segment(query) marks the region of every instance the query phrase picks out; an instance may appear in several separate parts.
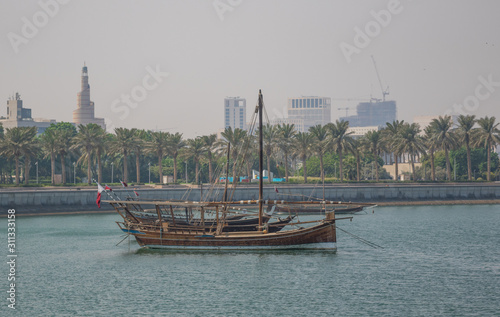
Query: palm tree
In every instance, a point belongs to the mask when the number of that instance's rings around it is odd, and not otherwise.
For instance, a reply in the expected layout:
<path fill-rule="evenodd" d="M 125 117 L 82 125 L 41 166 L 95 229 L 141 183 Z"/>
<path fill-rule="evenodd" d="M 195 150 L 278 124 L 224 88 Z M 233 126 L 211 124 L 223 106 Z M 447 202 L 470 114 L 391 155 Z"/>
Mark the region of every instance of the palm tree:
<path fill-rule="evenodd" d="M 128 181 L 128 166 L 127 162 L 128 156 L 138 141 L 136 135 L 138 129 L 132 128 L 133 129 L 121 128 L 115 128 L 115 136 L 112 140 L 110 146 L 112 152 L 119 153 L 123 156 L 123 180 L 126 184 Z"/>
<path fill-rule="evenodd" d="M 230 157 L 233 161 L 233 181 L 236 181 L 237 173 L 237 160 L 240 153 L 242 149 L 244 149 L 249 146 L 244 142 L 247 135 L 246 131 L 238 128 L 232 129 L 231 127 L 227 127 L 220 135 L 224 138 L 216 143 L 221 150 L 221 152 L 226 152 L 228 143 L 231 143 Z"/>
<path fill-rule="evenodd" d="M 192 158 L 195 164 L 195 183 L 198 184 L 199 182 L 199 162 L 201 157 L 202 157 L 206 150 L 205 143 L 204 139 L 202 137 L 198 137 L 196 138 L 187 140 L 187 146 L 184 150 L 182 155 L 185 159 Z"/>
<path fill-rule="evenodd" d="M 343 181 L 343 152 L 345 148 L 349 147 L 349 143 L 352 142 L 352 138 L 348 136 L 353 132 L 347 132 L 349 125 L 348 121 L 341 120 L 341 121 L 337 120 L 335 123 L 331 123 L 327 124 L 329 130 L 331 135 L 333 148 L 337 153 L 339 157 L 339 169 L 340 181 Z"/>
<path fill-rule="evenodd" d="M 252 173 L 251 168 L 255 162 L 256 154 L 258 151 L 256 147 L 257 143 L 256 142 L 256 137 L 255 135 L 247 134 L 244 139 L 244 147 L 243 145 L 244 150 L 242 154 L 242 158 L 246 165 L 247 172 L 247 176 L 250 178 L 252 177 Z"/>
<path fill-rule="evenodd" d="M 61 165 L 62 183 L 66 185 L 66 165 L 65 160 L 66 156 L 69 152 L 72 144 L 72 140 L 76 133 L 76 129 L 72 125 L 68 126 L 60 125 L 58 129 L 57 125 L 54 130 L 55 130 L 55 134 L 57 150 L 60 156 L 61 160 Z"/>
<path fill-rule="evenodd" d="M 34 143 L 34 139 L 36 135 L 37 129 L 36 127 L 16 127 L 11 129 L 7 128 L 4 137 L 0 141 L 0 154 L 9 157 L 13 157 L 15 161 L 16 185 L 19 185 L 19 181 L 20 177 L 19 172 L 19 162 L 21 156 L 25 156 L 25 165 L 29 164 L 29 158 L 35 154 L 36 146 Z M 29 169 L 25 168 L 25 175 Z M 29 180 L 26 176 L 25 181 Z"/>
<path fill-rule="evenodd" d="M 307 168 L 306 161 L 309 155 L 310 155 L 311 149 L 312 136 L 310 133 L 304 132 L 299 132 L 295 135 L 294 154 L 296 155 L 302 160 L 303 168 L 304 182 L 307 183 Z"/>
<path fill-rule="evenodd" d="M 46 156 L 50 156 L 51 164 L 51 184 L 55 186 L 55 162 L 57 150 L 57 144 L 56 131 L 48 127 L 40 137 L 42 149 L 46 152 Z"/>
<path fill-rule="evenodd" d="M 271 175 L 270 166 L 271 155 L 273 154 L 278 137 L 279 133 L 276 125 L 274 125 L 266 124 L 263 128 L 263 135 L 264 149 L 263 149 L 266 156 L 267 162 L 267 168 L 269 177 L 268 178 L 268 182 L 271 183 L 272 181 Z"/>
<path fill-rule="evenodd" d="M 29 179 L 30 165 L 31 159 L 37 155 L 39 150 L 38 140 L 36 139 L 37 129 L 36 127 L 28 127 L 25 133 L 26 142 L 22 148 L 22 152 L 24 159 L 25 168 L 24 169 L 24 181 L 27 186 L 29 183 Z"/>
<path fill-rule="evenodd" d="M 446 116 L 444 117 L 440 116 L 436 119 L 434 119 L 431 123 L 432 128 L 435 135 L 434 138 L 436 142 L 441 149 L 445 151 L 445 156 L 447 173 L 447 177 L 450 182 L 451 180 L 451 169 L 449 157 L 449 151 L 453 149 L 457 146 L 457 139 L 456 135 L 452 131 L 452 120 L 450 116 Z"/>
<path fill-rule="evenodd" d="M 477 122 L 479 126 L 478 135 L 478 139 L 477 144 L 480 145 L 485 146 L 487 153 L 487 181 L 490 181 L 491 161 L 491 152 L 493 147 L 499 143 L 500 143 L 500 139 L 499 135 L 500 131 L 498 127 L 500 123 L 496 123 L 496 117 L 486 117 L 478 119 Z"/>
<path fill-rule="evenodd" d="M 323 158 L 325 152 L 328 146 L 330 141 L 328 138 L 328 131 L 327 127 L 319 124 L 309 128 L 309 132 L 311 133 L 313 139 L 313 143 L 311 145 L 312 150 L 319 156 L 320 160 L 320 172 L 321 179 L 323 182 L 325 177 L 324 173 Z"/>
<path fill-rule="evenodd" d="M 408 153 L 411 161 L 412 169 L 412 176 L 414 181 L 416 181 L 416 174 L 414 160 L 415 162 L 415 156 L 421 153 L 425 153 L 425 144 L 423 138 L 419 136 L 420 130 L 421 132 L 419 125 L 415 123 L 410 124 L 404 123 L 401 127 L 400 132 L 395 139 L 394 146 L 399 153 Z"/>
<path fill-rule="evenodd" d="M 430 156 L 431 170 L 431 175 L 432 181 L 436 181 L 435 165 L 434 158 L 434 154 L 437 149 L 437 145 L 435 141 L 434 136 L 433 130 L 431 124 L 424 129 L 425 135 L 423 139 L 424 143 L 425 146 Z"/>
<path fill-rule="evenodd" d="M 213 178 L 212 163 L 214 158 L 217 139 L 217 135 L 216 134 L 212 134 L 210 135 L 204 136 L 202 137 L 204 144 L 205 150 L 204 154 L 208 161 L 209 177 L 209 183 L 211 184 L 213 180 Z"/>
<path fill-rule="evenodd" d="M 358 139 L 352 139 L 351 143 L 349 145 L 348 150 L 355 156 L 356 164 L 356 176 L 358 183 L 360 180 L 361 171 L 360 173 L 361 166 L 360 158 L 361 156 L 361 150 L 363 146 L 362 144 L 362 140 Z"/>
<path fill-rule="evenodd" d="M 138 130 L 137 128 L 135 135 L 134 134 L 135 141 L 131 146 L 131 151 L 135 153 L 136 161 L 136 178 L 138 185 L 140 182 L 140 157 L 143 151 L 146 142 L 146 138 L 148 134 L 145 130 Z"/>
<path fill-rule="evenodd" d="M 35 128 L 32 132 L 32 134 L 27 136 L 29 141 L 26 144 L 23 148 L 22 153 L 23 151 L 24 162 L 25 166 L 24 171 L 25 171 L 24 176 L 24 181 L 27 186 L 29 183 L 29 176 L 31 163 L 31 159 L 36 156 L 39 150 L 38 144 L 36 139 L 35 138 L 37 129 L 35 126 Z"/>
<path fill-rule="evenodd" d="M 379 131 L 370 131 L 365 134 L 364 138 L 366 143 L 365 143 L 368 151 L 371 152 L 374 158 L 373 164 L 375 164 L 376 180 L 378 183 L 379 179 L 379 173 L 378 162 L 377 160 L 381 151 L 382 141 L 382 133 Z"/>
<path fill-rule="evenodd" d="M 182 134 L 177 132 L 178 133 L 173 134 L 169 134 L 167 148 L 167 153 L 173 158 L 174 168 L 174 183 L 176 183 L 177 179 L 177 158 L 179 154 L 179 152 L 184 146 L 185 148 L 185 142 L 182 138 Z"/>
<path fill-rule="evenodd" d="M 279 139 L 278 146 L 284 155 L 285 161 L 285 178 L 288 183 L 288 168 L 289 164 L 288 160 L 288 156 L 291 150 L 293 143 L 294 137 L 296 134 L 296 132 L 294 124 L 283 124 L 278 126 Z"/>
<path fill-rule="evenodd" d="M 471 152 L 470 145 L 471 145 L 473 133 L 473 128 L 476 121 L 475 119 L 475 115 L 469 115 L 465 116 L 461 114 L 458 118 L 458 127 L 460 142 L 465 143 L 467 154 L 468 179 L 468 181 L 472 180 L 472 173 Z"/>
<path fill-rule="evenodd" d="M 159 175 L 160 183 L 164 182 L 163 181 L 162 163 L 163 157 L 166 153 L 169 142 L 169 133 L 159 131 L 157 132 L 151 132 L 151 140 L 147 146 L 148 152 L 153 154 L 157 156 L 158 158 Z"/>
<path fill-rule="evenodd" d="M 74 142 L 70 149 L 80 149 L 81 155 L 78 161 L 80 163 L 86 160 L 87 162 L 87 180 L 89 186 L 92 181 L 92 174 L 91 170 L 92 164 L 92 159 L 97 152 L 98 165 L 99 171 L 101 168 L 100 155 L 102 150 L 104 147 L 103 129 L 99 125 L 90 123 L 86 125 L 80 124 L 78 127 L 78 131 L 73 140 Z M 102 174 L 98 173 L 98 181 L 101 182 L 102 181 L 99 176 Z"/>
<path fill-rule="evenodd" d="M 103 182 L 102 171 L 102 158 L 108 145 L 111 140 L 111 135 L 107 134 L 103 128 L 99 125 L 95 125 L 94 130 L 95 130 L 94 145 L 95 155 L 97 162 L 97 166 L 98 182 L 101 183 Z"/>
<path fill-rule="evenodd" d="M 400 121 L 396 120 L 391 123 L 387 122 L 386 124 L 386 128 L 384 130 L 383 136 L 384 142 L 388 148 L 393 154 L 395 161 L 395 180 L 398 181 L 399 172 L 398 169 L 398 163 L 399 157 L 402 153 L 397 152 L 393 141 L 397 136 L 403 124 L 404 124 L 404 120 Z"/>

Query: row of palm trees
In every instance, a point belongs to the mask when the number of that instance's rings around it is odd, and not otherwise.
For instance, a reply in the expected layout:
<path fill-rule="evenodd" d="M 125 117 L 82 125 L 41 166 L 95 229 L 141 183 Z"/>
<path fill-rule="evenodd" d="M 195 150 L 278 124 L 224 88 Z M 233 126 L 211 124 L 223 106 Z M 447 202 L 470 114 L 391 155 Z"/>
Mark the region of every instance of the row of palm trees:
<path fill-rule="evenodd" d="M 164 159 L 167 157 L 173 160 L 173 181 L 178 182 L 178 159 L 191 160 L 195 166 L 195 183 L 199 182 L 201 162 L 208 164 L 208 180 L 213 183 L 217 176 L 213 166 L 221 166 L 227 154 L 232 162 L 232 172 L 234 180 L 242 173 L 249 176 L 257 161 L 256 152 L 257 139 L 255 135 L 244 130 L 227 128 L 221 134 L 222 138 L 218 139 L 215 134 L 185 140 L 181 133 L 155 132 L 136 129 L 116 128 L 113 134 L 107 133 L 97 124 L 80 125 L 77 129 L 69 123 L 61 123 L 51 126 L 36 138 L 36 127 L 0 130 L 0 155 L 15 162 L 15 180 L 18 185 L 20 178 L 19 172 L 21 159 L 24 158 L 25 184 L 29 183 L 29 168 L 31 160 L 41 153 L 51 161 L 51 181 L 55 184 L 55 167 L 56 157 L 60 159 L 62 171 L 62 183 L 66 185 L 66 156 L 76 154 L 78 164 L 87 168 L 87 182 L 91 184 L 93 177 L 92 167 L 97 165 L 96 172 L 98 181 L 102 182 L 103 157 L 113 155 L 121 160 L 124 183 L 130 179 L 128 170 L 129 160 L 135 157 L 136 181 L 140 184 L 141 174 L 141 163 L 146 155 L 158 158 L 157 166 L 160 183 L 163 179 Z M 436 118 L 422 132 L 418 124 L 410 124 L 403 121 L 396 121 L 389 123 L 380 131 L 370 131 L 360 138 L 354 138 L 349 130 L 349 121 L 340 121 L 311 127 L 308 132 L 297 132 L 293 124 L 272 125 L 266 124 L 263 129 L 264 152 L 268 171 L 275 169 L 271 164 L 272 159 L 284 168 L 285 180 L 289 181 L 291 163 L 300 160 L 304 181 L 307 182 L 307 162 L 312 156 L 319 159 L 321 181 L 326 178 L 323 158 L 329 153 L 334 153 L 338 156 L 339 174 L 340 181 L 344 180 L 343 162 L 346 156 L 352 156 L 356 163 L 356 180 L 361 181 L 361 159 L 368 154 L 375 158 L 372 162 L 376 180 L 379 180 L 379 164 L 376 159 L 384 153 L 389 153 L 394 156 L 395 174 L 399 175 L 398 166 L 402 158 L 408 158 L 412 167 L 412 177 L 416 180 L 415 161 L 424 157 L 428 158 L 431 164 L 431 179 L 436 181 L 435 154 L 439 151 L 444 151 L 447 179 L 451 181 L 450 151 L 465 146 L 467 154 L 468 179 L 472 180 L 471 155 L 471 148 L 480 147 L 487 149 L 487 181 L 491 176 L 491 149 L 500 142 L 498 124 L 493 116 L 477 119 L 472 115 L 460 115 L 458 119 L 458 123 L 455 127 L 450 116 Z M 241 172 L 245 165 L 246 173 Z"/>

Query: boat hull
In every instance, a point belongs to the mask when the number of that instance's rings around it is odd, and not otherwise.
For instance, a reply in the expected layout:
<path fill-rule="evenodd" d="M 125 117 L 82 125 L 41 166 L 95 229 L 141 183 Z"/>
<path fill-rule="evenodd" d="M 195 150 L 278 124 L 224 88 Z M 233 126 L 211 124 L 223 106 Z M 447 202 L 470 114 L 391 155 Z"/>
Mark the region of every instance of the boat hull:
<path fill-rule="evenodd" d="M 186 249 L 216 249 L 249 250 L 276 249 L 284 250 L 299 249 L 332 250 L 330 251 L 336 251 L 336 241 L 335 224 L 331 222 L 326 222 L 307 228 L 283 231 L 274 233 L 260 233 L 238 234 L 225 233 L 217 236 L 197 233 L 188 234 L 184 233 L 149 231 L 142 231 L 139 233 L 133 233 L 140 246 L 151 248 Z"/>
<path fill-rule="evenodd" d="M 229 250 L 227 251 L 236 250 L 246 251 L 273 250 L 319 250 L 336 252 L 337 248 L 336 243 L 332 242 L 324 242 L 322 243 L 317 243 L 294 245 L 272 246 L 221 246 L 217 247 L 211 246 L 181 246 L 159 245 L 144 245 L 143 248 L 157 249 L 180 250 Z"/>

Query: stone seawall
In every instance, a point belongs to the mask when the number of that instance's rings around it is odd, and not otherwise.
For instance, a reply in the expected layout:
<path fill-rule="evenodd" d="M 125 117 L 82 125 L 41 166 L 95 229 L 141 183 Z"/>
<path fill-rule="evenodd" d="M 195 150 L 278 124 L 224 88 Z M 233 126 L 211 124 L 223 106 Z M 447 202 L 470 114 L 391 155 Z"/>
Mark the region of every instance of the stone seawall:
<path fill-rule="evenodd" d="M 330 185 L 325 187 L 325 199 L 334 201 L 383 202 L 413 202 L 436 201 L 473 200 L 491 200 L 500 199 L 500 184 L 494 183 L 487 184 L 410 184 Z M 96 205 L 97 189 L 76 189 L 45 189 L 5 190 L 0 191 L 0 201 L 1 215 L 8 209 L 13 208 L 19 213 L 39 213 L 73 211 L 101 211 L 112 210 L 108 204 L 102 202 L 102 208 L 98 209 Z M 265 187 L 264 192 L 265 199 L 290 200 L 306 200 L 311 196 L 317 198 L 323 197 L 323 190 L 322 186 L 302 185 L 279 185 Z M 136 189 L 141 199 L 182 199 L 200 201 L 200 188 L 196 187 L 192 188 L 177 186 L 178 187 L 154 188 L 143 187 Z M 258 186 L 247 186 L 238 187 L 234 193 L 233 200 L 245 200 L 258 199 Z M 204 196 L 210 193 L 210 200 L 221 200 L 223 195 L 223 187 L 210 192 L 205 185 L 203 191 Z M 134 192 L 115 188 L 114 192 L 123 199 Z M 102 199 L 108 199 L 103 192 Z"/>

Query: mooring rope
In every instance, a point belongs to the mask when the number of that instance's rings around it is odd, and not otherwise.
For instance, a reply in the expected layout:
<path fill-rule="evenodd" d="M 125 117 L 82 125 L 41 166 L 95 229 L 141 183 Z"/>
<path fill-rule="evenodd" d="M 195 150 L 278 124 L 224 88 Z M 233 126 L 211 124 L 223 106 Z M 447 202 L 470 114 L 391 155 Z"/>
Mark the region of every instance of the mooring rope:
<path fill-rule="evenodd" d="M 383 247 L 367 240 L 360 237 L 345 230 L 337 226 L 336 227 L 336 228 L 358 240 L 363 243 L 367 244 L 367 245 L 372 247 L 375 248 L 379 248 L 383 249 Z"/>

